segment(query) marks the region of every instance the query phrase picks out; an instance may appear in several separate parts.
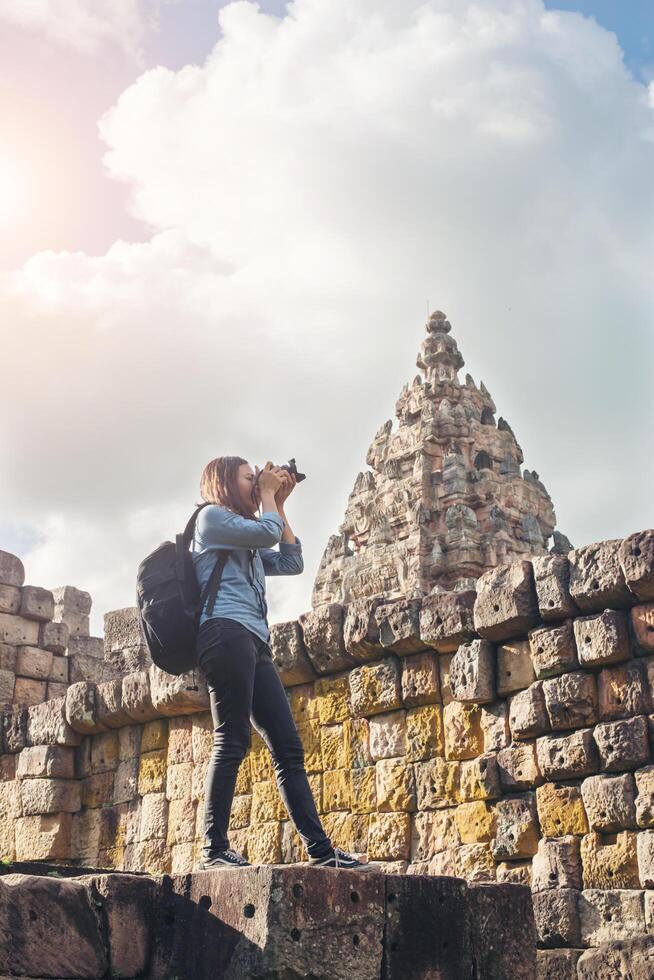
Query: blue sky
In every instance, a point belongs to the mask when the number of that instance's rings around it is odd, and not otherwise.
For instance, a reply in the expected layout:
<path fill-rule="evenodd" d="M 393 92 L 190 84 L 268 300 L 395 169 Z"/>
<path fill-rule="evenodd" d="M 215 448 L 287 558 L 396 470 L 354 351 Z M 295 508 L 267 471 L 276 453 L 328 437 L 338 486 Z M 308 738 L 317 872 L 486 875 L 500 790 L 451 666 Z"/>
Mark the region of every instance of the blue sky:
<path fill-rule="evenodd" d="M 580 0 L 560 0 L 553 2 L 545 1 L 545 6 L 551 9 L 559 9 L 573 11 L 595 18 L 599 24 L 615 33 L 625 54 L 625 62 L 640 80 L 651 81 L 654 76 L 654 0 Z"/>

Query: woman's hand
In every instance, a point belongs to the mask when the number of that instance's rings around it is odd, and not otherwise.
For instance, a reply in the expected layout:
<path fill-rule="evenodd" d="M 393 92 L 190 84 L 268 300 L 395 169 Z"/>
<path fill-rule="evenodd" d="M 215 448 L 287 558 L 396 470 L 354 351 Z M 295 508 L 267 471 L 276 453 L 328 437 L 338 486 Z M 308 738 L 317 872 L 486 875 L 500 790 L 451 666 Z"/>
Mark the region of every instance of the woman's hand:
<path fill-rule="evenodd" d="M 275 501 L 278 508 L 283 508 L 284 503 L 297 484 L 297 478 L 286 470 L 281 470 L 281 474 L 283 478 L 283 484 L 275 494 Z"/>
<path fill-rule="evenodd" d="M 265 464 L 264 469 L 260 471 L 257 465 L 255 468 L 255 478 L 258 478 L 259 497 L 266 492 L 272 492 L 275 496 L 282 486 L 284 482 L 283 477 L 285 473 L 280 467 L 274 467 L 270 461 Z"/>

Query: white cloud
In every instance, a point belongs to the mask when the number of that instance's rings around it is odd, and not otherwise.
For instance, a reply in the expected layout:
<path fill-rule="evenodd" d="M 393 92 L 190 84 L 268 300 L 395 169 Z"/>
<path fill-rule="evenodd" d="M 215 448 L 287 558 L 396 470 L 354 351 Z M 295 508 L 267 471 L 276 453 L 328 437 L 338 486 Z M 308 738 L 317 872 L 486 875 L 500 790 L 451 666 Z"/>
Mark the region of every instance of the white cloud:
<path fill-rule="evenodd" d="M 336 529 L 371 438 L 393 409 L 400 386 L 412 377 L 428 304 L 447 310 L 470 371 L 485 383 L 553 496 L 561 527 L 576 543 L 624 534 L 650 523 L 651 456 L 645 450 L 652 411 L 652 111 L 646 90 L 627 73 L 615 37 L 580 15 L 546 12 L 539 0 L 402 0 L 294 0 L 284 20 L 260 14 L 252 3 L 234 2 L 221 12 L 222 35 L 204 66 L 145 72 L 100 122 L 109 172 L 133 187 L 133 211 L 155 229 L 150 244 L 116 244 L 106 256 L 39 254 L 0 285 L 0 319 L 10 325 L 4 345 L 2 458 L 12 461 L 0 488 L 0 511 L 43 530 L 46 539 L 26 556 L 30 582 L 93 588 L 97 612 L 132 602 L 135 566 L 147 551 L 180 528 L 196 497 L 201 468 L 214 454 L 239 453 L 256 463 L 295 455 L 309 476 L 291 501 L 290 517 L 305 546 L 305 576 L 269 583 L 271 622 L 309 608 L 312 579 L 328 535 Z"/>
<path fill-rule="evenodd" d="M 137 0 L 36 0 L 0 0 L 0 20 L 19 27 L 40 33 L 62 45 L 72 47 L 88 54 L 94 54 L 106 42 L 124 48 L 130 55 L 138 56 L 143 35 L 147 24 L 152 18 L 142 10 L 143 4 Z"/>

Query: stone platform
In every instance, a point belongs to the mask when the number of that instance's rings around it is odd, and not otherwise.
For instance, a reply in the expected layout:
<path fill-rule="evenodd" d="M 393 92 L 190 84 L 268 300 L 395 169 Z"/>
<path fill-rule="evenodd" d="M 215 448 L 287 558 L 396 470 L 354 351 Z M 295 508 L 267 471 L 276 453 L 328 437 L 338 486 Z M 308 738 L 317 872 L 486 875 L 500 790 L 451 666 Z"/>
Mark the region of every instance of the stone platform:
<path fill-rule="evenodd" d="M 150 978 L 154 980 L 283 980 L 437 980 L 501 980 L 509 976 L 536 977 L 536 936 L 529 888 L 511 884 L 469 884 L 458 878 L 312 868 L 306 865 L 268 865 L 159 877 L 83 869 L 79 875 L 70 867 L 31 864 L 6 865 L 0 878 L 0 975 L 27 978 Z"/>

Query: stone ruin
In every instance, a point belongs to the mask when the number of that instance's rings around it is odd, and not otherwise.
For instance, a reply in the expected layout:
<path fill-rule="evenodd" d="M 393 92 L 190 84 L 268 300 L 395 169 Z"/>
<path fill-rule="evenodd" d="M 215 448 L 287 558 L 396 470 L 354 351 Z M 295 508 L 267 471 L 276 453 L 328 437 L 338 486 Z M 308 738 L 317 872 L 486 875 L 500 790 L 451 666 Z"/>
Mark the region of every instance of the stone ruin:
<path fill-rule="evenodd" d="M 330 537 L 321 562 L 313 590 L 313 607 L 375 596 L 418 598 L 434 591 L 469 588 L 484 571 L 511 560 L 545 553 L 556 523 L 551 500 L 537 473 L 521 469 L 523 454 L 509 423 L 501 417 L 495 422 L 496 406 L 482 381 L 478 388 L 469 374 L 462 385 L 457 376 L 464 363 L 444 313 L 437 311 L 428 318 L 426 335 L 416 362 L 423 373 L 404 386 L 396 405 L 397 431 L 389 418 L 378 431 L 365 459 L 371 470 L 358 474 L 339 533 Z M 555 548 L 569 550 L 569 541 L 556 533 Z"/>
<path fill-rule="evenodd" d="M 256 732 L 238 776 L 229 841 L 256 866 L 233 871 L 193 872 L 201 844 L 204 776 L 213 740 L 207 690 L 199 671 L 174 679 L 150 663 L 133 607 L 105 614 L 105 639 L 88 637 L 89 595 L 68 587 L 53 593 L 27 584 L 20 559 L 0 553 L 0 977 L 297 978 L 376 980 L 504 980 L 515 975 L 542 980 L 651 980 L 654 967 L 654 530 L 569 550 L 562 543 L 546 553 L 555 520 L 545 492 L 535 482 L 488 468 L 505 515 L 503 562 L 489 569 L 470 561 L 459 578 L 444 560 L 434 587 L 322 602 L 293 621 L 272 625 L 272 651 L 304 744 L 306 768 L 323 824 L 335 843 L 380 863 L 376 874 L 310 868 L 279 794 L 271 755 Z M 445 371 L 457 363 L 447 329 L 438 329 L 447 357 L 431 361 Z M 489 562 L 488 528 L 477 506 L 480 553 Z M 527 513 L 539 514 L 540 541 L 523 536 Z M 447 554 L 448 539 L 434 529 L 429 550 Z M 346 561 L 334 566 L 333 587 L 351 573 Z M 460 489 L 473 501 L 476 480 L 466 478 Z"/>

